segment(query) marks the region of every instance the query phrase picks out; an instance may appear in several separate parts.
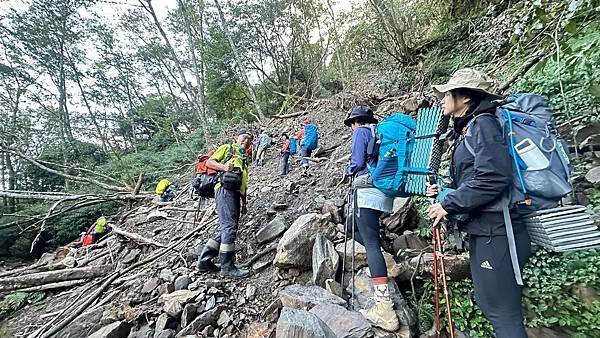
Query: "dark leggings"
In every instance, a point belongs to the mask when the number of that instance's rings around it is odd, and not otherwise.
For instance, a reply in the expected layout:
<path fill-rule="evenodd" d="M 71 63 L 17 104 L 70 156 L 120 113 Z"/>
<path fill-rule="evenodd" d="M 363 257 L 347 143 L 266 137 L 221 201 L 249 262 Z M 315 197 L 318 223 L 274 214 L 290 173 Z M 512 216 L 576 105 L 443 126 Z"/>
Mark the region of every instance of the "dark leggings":
<path fill-rule="evenodd" d="M 508 241 L 506 236 L 479 236 L 471 235 L 469 243 L 471 272 L 474 285 L 475 299 L 485 316 L 491 323 L 497 338 L 526 338 L 527 336 L 523 322 L 522 309 L 522 287 L 516 284 L 508 248 Z M 525 229 L 515 234 L 515 239 L 519 264 L 522 269 L 531 254 L 529 235 Z"/>
<path fill-rule="evenodd" d="M 379 226 L 380 222 L 379 218 L 383 212 L 377 210 L 365 208 L 359 208 L 359 209 L 356 219 L 355 234 L 354 239 L 366 248 L 367 260 L 371 275 L 372 278 L 381 277 L 387 277 L 387 270 L 385 261 L 380 246 L 380 241 Z M 350 235 L 352 232 L 352 225 L 351 220 L 349 217 L 346 224 Z"/>

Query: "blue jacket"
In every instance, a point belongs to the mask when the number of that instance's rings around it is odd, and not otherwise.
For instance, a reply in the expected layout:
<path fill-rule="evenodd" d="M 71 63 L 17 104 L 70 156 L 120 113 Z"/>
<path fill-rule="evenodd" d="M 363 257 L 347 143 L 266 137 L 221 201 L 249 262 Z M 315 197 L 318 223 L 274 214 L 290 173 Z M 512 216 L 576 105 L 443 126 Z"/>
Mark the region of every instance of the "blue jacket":
<path fill-rule="evenodd" d="M 369 126 L 361 126 L 354 130 L 352 136 L 352 148 L 350 162 L 346 168 L 344 173 L 348 176 L 358 176 L 366 174 L 369 172 L 369 166 L 374 166 L 376 162 L 375 156 L 369 158 L 367 151 L 369 142 L 373 137 L 371 130 Z"/>

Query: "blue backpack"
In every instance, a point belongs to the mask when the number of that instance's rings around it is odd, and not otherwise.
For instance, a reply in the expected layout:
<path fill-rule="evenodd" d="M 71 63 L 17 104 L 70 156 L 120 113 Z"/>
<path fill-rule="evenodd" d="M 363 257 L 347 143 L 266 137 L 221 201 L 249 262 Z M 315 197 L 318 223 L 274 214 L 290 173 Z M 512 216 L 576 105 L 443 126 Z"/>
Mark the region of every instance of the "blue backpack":
<path fill-rule="evenodd" d="M 290 155 L 294 155 L 297 151 L 297 142 L 295 138 L 293 137 L 292 137 L 289 139 L 290 143 L 289 149 Z"/>
<path fill-rule="evenodd" d="M 415 144 L 416 121 L 408 115 L 400 113 L 396 113 L 386 118 L 376 126 L 375 138 L 377 145 L 371 147 L 370 153 L 377 157 L 377 165 L 373 167 L 369 168 L 373 185 L 390 197 L 407 197 L 411 195 L 406 190 L 407 177 L 409 173 L 426 173 L 428 168 L 413 168 L 410 164 L 410 160 Z"/>
<path fill-rule="evenodd" d="M 318 129 L 316 125 L 312 124 L 307 124 L 309 125 L 305 125 L 305 132 L 304 141 L 303 145 L 309 150 L 313 150 L 317 148 L 318 146 Z"/>
<path fill-rule="evenodd" d="M 572 191 L 572 187 L 569 181 L 571 170 L 570 162 L 562 141 L 557 133 L 552 110 L 544 97 L 534 94 L 523 93 L 513 95 L 507 98 L 504 105 L 497 108 L 496 115 L 502 127 L 504 135 L 509 147 L 509 153 L 513 162 L 514 181 L 510 194 L 510 209 L 516 206 L 524 213 L 557 207 L 561 198 Z M 467 132 L 465 136 L 465 145 L 468 151 L 474 156 L 473 143 L 469 127 L 475 122 L 475 118 L 469 122 Z"/>

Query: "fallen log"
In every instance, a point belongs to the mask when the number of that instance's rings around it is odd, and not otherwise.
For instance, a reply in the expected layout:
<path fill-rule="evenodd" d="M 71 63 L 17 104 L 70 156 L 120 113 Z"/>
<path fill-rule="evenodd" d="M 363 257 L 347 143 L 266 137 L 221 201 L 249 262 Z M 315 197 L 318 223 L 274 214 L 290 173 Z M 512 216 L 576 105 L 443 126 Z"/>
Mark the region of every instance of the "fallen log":
<path fill-rule="evenodd" d="M 164 245 L 154 240 L 146 238 L 140 235 L 123 230 L 115 226 L 111 226 L 112 232 L 116 234 L 127 238 L 130 239 L 139 244 L 145 244 L 163 248 L 165 247 Z"/>
<path fill-rule="evenodd" d="M 84 283 L 87 281 L 84 279 L 78 279 L 76 280 L 71 280 L 53 283 L 45 284 L 37 286 L 20 289 L 15 290 L 17 291 L 22 292 L 33 292 L 50 290 L 71 287 L 77 285 L 79 285 Z"/>
<path fill-rule="evenodd" d="M 0 291 L 8 291 L 43 285 L 46 284 L 64 281 L 83 279 L 89 279 L 101 276 L 109 273 L 112 269 L 112 265 L 103 265 L 99 266 L 93 266 L 81 268 L 65 269 L 53 271 L 34 273 L 14 277 L 0 278 Z"/>

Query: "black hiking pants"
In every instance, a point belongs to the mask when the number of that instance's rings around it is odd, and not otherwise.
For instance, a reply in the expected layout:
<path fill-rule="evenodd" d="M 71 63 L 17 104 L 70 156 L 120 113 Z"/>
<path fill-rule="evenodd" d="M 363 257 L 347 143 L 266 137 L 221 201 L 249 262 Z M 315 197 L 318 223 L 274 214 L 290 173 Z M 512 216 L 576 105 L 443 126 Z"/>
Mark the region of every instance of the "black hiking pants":
<path fill-rule="evenodd" d="M 381 277 L 387 277 L 387 270 L 385 261 L 380 244 L 380 233 L 379 229 L 380 225 L 380 218 L 382 211 L 366 208 L 358 208 L 356 219 L 354 238 L 356 241 L 365 247 L 367 256 L 367 262 L 372 278 Z M 347 229 L 349 234 L 352 234 L 352 220 L 349 216 L 346 223 Z"/>
<path fill-rule="evenodd" d="M 476 301 L 485 316 L 491 323 L 497 338 L 527 338 L 522 315 L 522 286 L 517 285 L 511 263 L 508 245 L 507 236 L 483 236 L 471 235 L 469 240 L 470 260 L 470 268 L 472 276 Z M 515 239 L 519 264 L 522 269 L 531 254 L 530 238 L 526 230 L 521 226 L 522 231 L 515 233 Z"/>

